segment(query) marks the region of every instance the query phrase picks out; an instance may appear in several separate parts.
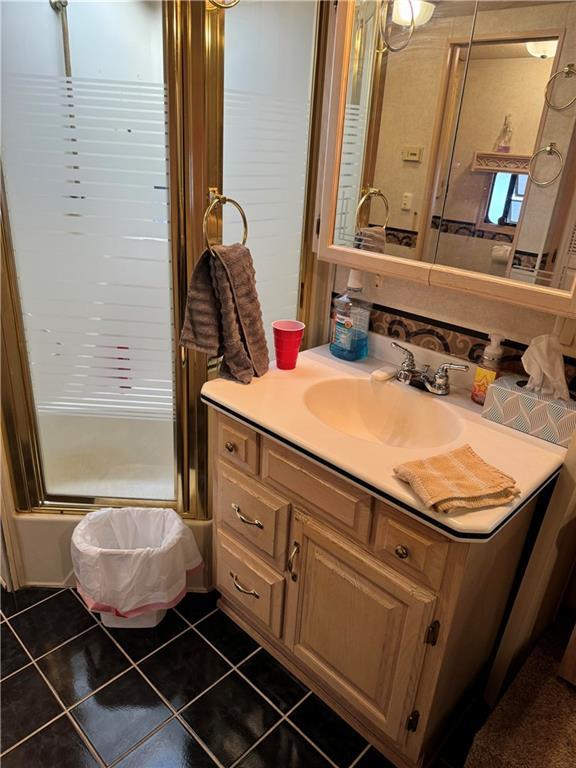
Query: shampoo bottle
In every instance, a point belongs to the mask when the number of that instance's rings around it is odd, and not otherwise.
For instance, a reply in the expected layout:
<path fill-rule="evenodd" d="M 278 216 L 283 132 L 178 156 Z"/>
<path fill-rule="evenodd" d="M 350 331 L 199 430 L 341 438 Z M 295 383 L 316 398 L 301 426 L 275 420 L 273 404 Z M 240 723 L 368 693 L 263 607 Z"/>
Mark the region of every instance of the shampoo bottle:
<path fill-rule="evenodd" d="M 503 352 L 501 344 L 504 338 L 501 334 L 489 333 L 490 342 L 485 348 L 481 359 L 478 365 L 475 376 L 471 393 L 471 399 L 480 405 L 484 404 L 489 385 L 496 379 L 499 373 L 500 366 L 500 362 Z"/>
<path fill-rule="evenodd" d="M 371 304 L 362 298 L 362 273 L 357 270 L 350 270 L 346 293 L 335 298 L 333 304 L 330 344 L 330 351 L 334 356 L 349 361 L 361 360 L 368 356 L 368 333 Z"/>

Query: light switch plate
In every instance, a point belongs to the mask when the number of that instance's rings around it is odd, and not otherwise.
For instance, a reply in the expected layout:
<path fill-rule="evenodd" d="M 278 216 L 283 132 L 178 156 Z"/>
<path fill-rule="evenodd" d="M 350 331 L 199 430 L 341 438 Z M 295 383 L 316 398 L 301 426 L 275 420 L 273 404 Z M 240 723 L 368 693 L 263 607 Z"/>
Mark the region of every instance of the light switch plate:
<path fill-rule="evenodd" d="M 402 160 L 408 162 L 422 162 L 423 152 L 423 146 L 415 145 L 404 145 L 402 149 Z"/>

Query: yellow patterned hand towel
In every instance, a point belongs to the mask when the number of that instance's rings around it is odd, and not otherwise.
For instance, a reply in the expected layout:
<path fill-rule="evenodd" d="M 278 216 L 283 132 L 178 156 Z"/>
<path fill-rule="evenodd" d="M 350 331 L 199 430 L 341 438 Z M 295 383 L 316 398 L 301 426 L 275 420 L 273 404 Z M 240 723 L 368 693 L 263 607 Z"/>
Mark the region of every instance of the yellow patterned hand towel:
<path fill-rule="evenodd" d="M 434 456 L 427 459 L 408 462 L 394 468 L 394 472 L 401 480 L 408 482 L 426 506 L 438 512 L 448 513 L 460 509 L 475 509 L 505 505 L 512 502 L 520 493 L 514 479 L 486 462 L 467 444 L 451 452 Z"/>

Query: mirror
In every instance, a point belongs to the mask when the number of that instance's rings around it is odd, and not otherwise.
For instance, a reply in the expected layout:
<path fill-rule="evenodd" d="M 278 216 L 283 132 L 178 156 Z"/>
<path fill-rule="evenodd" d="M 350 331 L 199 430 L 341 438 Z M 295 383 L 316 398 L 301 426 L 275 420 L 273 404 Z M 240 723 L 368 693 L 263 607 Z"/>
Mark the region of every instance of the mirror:
<path fill-rule="evenodd" d="M 433 199 L 430 191 L 434 182 L 437 158 L 449 150 L 441 130 L 444 115 L 456 115 L 464 80 L 467 55 L 466 45 L 472 33 L 476 2 L 446 0 L 431 2 L 416 0 L 397 0 L 390 2 L 375 0 L 356 0 L 350 47 L 345 118 L 334 236 L 333 243 L 411 259 L 434 259 L 433 249 L 425 252 L 425 240 L 438 234 L 429 233 Z M 462 47 L 450 49 L 450 40 L 459 40 Z"/>
<path fill-rule="evenodd" d="M 576 266 L 576 241 L 570 258 L 570 242 L 575 224 L 574 197 L 574 130 L 576 103 L 566 106 L 576 95 L 576 69 L 563 72 L 576 58 L 576 3 L 572 2 L 479 2 L 458 116 L 444 122 L 443 131 L 454 138 L 452 153 L 446 174 L 439 168 L 438 190 L 443 201 L 441 210 L 437 209 L 430 225 L 439 231 L 435 263 L 520 281 L 567 290 L 571 290 Z"/>
<path fill-rule="evenodd" d="M 487 1 L 355 0 L 347 62 L 346 100 L 333 237 L 333 245 L 486 274 L 509 280 L 570 291 L 576 271 L 576 153 L 574 134 L 576 115 L 576 2 L 535 0 Z"/>

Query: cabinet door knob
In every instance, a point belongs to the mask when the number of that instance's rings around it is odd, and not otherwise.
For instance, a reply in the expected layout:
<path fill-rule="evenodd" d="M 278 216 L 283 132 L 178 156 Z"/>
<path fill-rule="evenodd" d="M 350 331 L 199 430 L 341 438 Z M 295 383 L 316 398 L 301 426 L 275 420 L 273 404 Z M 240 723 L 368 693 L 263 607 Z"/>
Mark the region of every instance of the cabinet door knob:
<path fill-rule="evenodd" d="M 408 548 L 403 545 L 397 545 L 394 551 L 396 556 L 401 559 L 407 559 L 409 556 L 409 552 Z"/>
<path fill-rule="evenodd" d="M 241 513 L 240 505 L 232 503 L 232 508 L 236 515 L 239 520 L 244 524 L 254 526 L 260 529 L 264 529 L 264 526 L 260 520 L 247 517 Z"/>
<path fill-rule="evenodd" d="M 236 451 L 236 446 L 233 442 L 229 441 L 225 442 L 225 447 L 226 451 L 232 454 Z"/>

